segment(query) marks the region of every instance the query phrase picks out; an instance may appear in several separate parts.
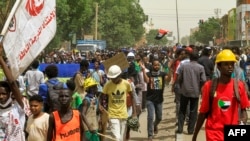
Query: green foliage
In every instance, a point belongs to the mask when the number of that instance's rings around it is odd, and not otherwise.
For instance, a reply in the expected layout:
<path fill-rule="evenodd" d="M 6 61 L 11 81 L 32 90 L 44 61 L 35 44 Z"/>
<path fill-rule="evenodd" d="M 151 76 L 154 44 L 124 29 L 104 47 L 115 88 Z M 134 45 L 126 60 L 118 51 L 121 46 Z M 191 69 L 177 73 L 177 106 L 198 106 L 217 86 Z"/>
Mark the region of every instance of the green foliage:
<path fill-rule="evenodd" d="M 140 40 L 144 32 L 143 24 L 145 20 L 145 15 L 142 9 L 137 0 L 126 0 L 128 1 L 120 0 L 100 0 L 99 5 L 100 3 L 99 14 L 99 23 L 98 27 L 99 35 L 100 33 L 102 39 L 106 40 L 109 47 L 114 48 L 126 46 L 133 46 L 136 42 Z"/>
<path fill-rule="evenodd" d="M 197 31 L 192 35 L 191 35 L 190 39 L 194 40 L 194 39 L 199 42 L 204 44 L 208 44 L 210 42 L 208 41 L 213 41 L 213 37 L 217 37 L 217 39 L 220 35 L 220 23 L 219 19 L 215 19 L 213 16 L 212 18 L 210 18 L 206 21 L 204 21 L 204 23 L 199 25 L 199 30 Z"/>
<path fill-rule="evenodd" d="M 1 1 L 0 2 L 0 30 L 2 31 L 4 25 L 6 20 L 7 20 L 8 15 L 10 12 L 15 2 L 15 0 L 3 0 Z"/>
<path fill-rule="evenodd" d="M 56 34 L 54 38 L 51 42 L 46 49 L 50 50 L 54 48 L 58 48 L 59 47 L 61 42 L 67 40 L 71 40 L 73 35 L 71 34 L 76 33 L 78 39 L 82 38 L 83 31 L 84 33 L 85 31 L 81 29 L 90 29 L 89 22 L 93 20 L 94 9 L 92 0 L 77 0 L 79 1 L 74 0 L 68 1 L 70 0 L 57 0 L 56 2 L 57 22 L 57 30 Z"/>
<path fill-rule="evenodd" d="M 146 34 L 146 38 L 148 46 L 149 45 L 154 45 L 165 46 L 166 45 L 168 41 L 165 35 L 162 39 L 158 40 L 156 40 L 155 37 L 157 35 L 158 31 L 157 29 L 152 29 L 154 30 L 150 30 L 148 34 Z"/>
<path fill-rule="evenodd" d="M 113 48 L 125 46 L 132 46 L 139 41 L 144 33 L 143 23 L 145 22 L 145 15 L 142 8 L 137 0 L 79 0 L 56 0 L 57 27 L 57 31 L 54 38 L 46 48 L 47 50 L 51 50 L 54 48 L 59 48 L 61 43 L 66 40 L 70 42 L 72 38 L 72 34 L 76 34 L 76 39 L 83 39 L 83 35 L 94 35 L 95 31 L 95 23 L 96 1 L 98 4 L 98 39 L 106 40 L 108 46 Z M 10 2 L 14 2 L 14 0 L 4 0 L 0 2 L 1 11 L 0 16 L 0 28 L 6 20 L 3 14 L 7 15 L 9 11 L 5 11 L 12 8 L 5 5 Z"/>

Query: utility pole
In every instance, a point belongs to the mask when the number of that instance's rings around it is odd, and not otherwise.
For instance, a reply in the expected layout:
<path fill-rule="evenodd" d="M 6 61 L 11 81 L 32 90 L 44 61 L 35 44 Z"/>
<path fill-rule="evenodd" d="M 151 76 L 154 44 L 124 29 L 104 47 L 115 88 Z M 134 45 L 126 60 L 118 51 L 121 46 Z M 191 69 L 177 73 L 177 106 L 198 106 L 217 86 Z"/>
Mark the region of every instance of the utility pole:
<path fill-rule="evenodd" d="M 98 3 L 96 3 L 95 12 L 95 40 L 97 40 L 98 28 Z"/>
<path fill-rule="evenodd" d="M 249 32 L 248 34 L 249 26 L 248 28 L 249 22 L 250 21 L 248 17 L 246 17 L 245 22 L 245 33 L 246 43 L 248 47 L 249 45 L 249 41 L 248 37 L 249 35 L 248 36 Z"/>
<path fill-rule="evenodd" d="M 176 0 L 176 16 L 177 30 L 177 43 L 179 43 L 179 26 L 178 13 L 178 0 Z"/>
<path fill-rule="evenodd" d="M 152 30 L 154 25 L 151 17 L 149 25 L 149 30 Z"/>
<path fill-rule="evenodd" d="M 218 19 L 220 14 L 221 14 L 221 9 L 216 8 L 215 10 L 214 8 L 214 12 L 215 14 L 217 19 Z"/>

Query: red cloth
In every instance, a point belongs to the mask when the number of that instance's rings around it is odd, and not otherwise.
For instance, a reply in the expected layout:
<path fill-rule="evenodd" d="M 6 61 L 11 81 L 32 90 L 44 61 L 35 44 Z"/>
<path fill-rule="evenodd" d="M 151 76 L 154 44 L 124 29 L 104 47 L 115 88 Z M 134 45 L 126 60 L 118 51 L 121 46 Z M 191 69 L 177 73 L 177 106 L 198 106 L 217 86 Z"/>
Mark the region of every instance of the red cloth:
<path fill-rule="evenodd" d="M 175 82 L 177 78 L 177 74 L 176 73 L 177 67 L 179 66 L 180 62 L 180 60 L 176 60 L 173 65 L 173 82 Z"/>
<path fill-rule="evenodd" d="M 211 112 L 206 121 L 205 129 L 206 131 L 206 137 L 207 141 L 223 141 L 224 135 L 224 125 L 237 125 L 239 121 L 238 112 L 238 108 L 239 108 L 237 99 L 235 97 L 233 87 L 233 79 L 231 79 L 231 81 L 227 84 L 223 84 L 219 83 L 215 94 L 213 100 Z M 211 81 L 207 81 L 204 85 L 203 89 L 202 90 L 202 100 L 200 109 L 200 113 L 206 113 L 208 112 L 210 107 L 209 104 L 209 98 L 211 86 Z M 240 101 L 241 108 L 244 109 L 248 107 L 248 101 L 247 94 L 245 90 L 243 82 L 238 82 L 239 87 Z"/>

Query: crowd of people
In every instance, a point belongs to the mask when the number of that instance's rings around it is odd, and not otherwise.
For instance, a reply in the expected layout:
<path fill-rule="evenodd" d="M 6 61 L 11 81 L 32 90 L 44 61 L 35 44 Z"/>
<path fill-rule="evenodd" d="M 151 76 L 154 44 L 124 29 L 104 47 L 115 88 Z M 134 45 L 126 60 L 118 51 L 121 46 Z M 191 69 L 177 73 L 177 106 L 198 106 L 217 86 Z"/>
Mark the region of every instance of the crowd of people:
<path fill-rule="evenodd" d="M 198 133 L 206 118 L 206 137 L 208 141 L 223 140 L 223 126 L 227 124 L 237 124 L 242 123 L 246 124 L 247 120 L 247 115 L 246 110 L 249 106 L 248 99 L 249 94 L 248 90 L 249 84 L 248 55 L 237 47 L 232 47 L 224 48 L 204 46 L 200 47 L 192 46 L 183 46 L 177 45 L 173 47 L 142 48 L 137 50 L 123 49 L 113 51 L 101 51 L 93 53 L 88 56 L 76 56 L 74 52 L 69 54 L 64 52 L 60 52 L 48 55 L 42 55 L 31 64 L 28 70 L 23 73 L 16 81 L 22 95 L 13 91 L 12 85 L 7 81 L 0 81 L 0 140 L 9 141 L 15 140 L 19 141 L 49 141 L 53 140 L 57 141 L 78 140 L 104 141 L 106 136 L 106 131 L 108 127 L 112 134 L 112 139 L 119 141 L 125 141 L 130 139 L 130 130 L 139 131 L 139 120 L 141 112 L 147 111 L 147 134 L 148 141 L 152 141 L 154 137 L 159 131 L 158 126 L 162 120 L 163 100 L 164 89 L 166 85 L 172 84 L 172 91 L 175 95 L 177 129 L 176 133 L 181 134 L 186 120 L 188 124 L 187 134 L 193 135 L 193 141 L 195 141 Z M 75 63 L 80 65 L 79 69 L 74 75 L 65 82 L 61 82 L 58 77 L 59 70 L 56 64 L 66 64 Z M 123 70 L 118 64 L 114 64 L 104 70 L 100 69 L 101 63 L 118 53 L 124 53 L 130 66 Z M 39 70 L 39 63 L 47 63 L 48 65 L 43 72 Z M 198 110 L 200 97 L 202 97 L 200 110 Z M 94 64 L 94 68 L 89 67 L 90 62 Z"/>
<path fill-rule="evenodd" d="M 200 53 L 191 47 L 182 48 L 176 51 L 176 58 L 172 65 L 173 69 L 173 81 L 172 90 L 175 94 L 177 125 L 176 134 L 182 134 L 185 121 L 187 122 L 187 134 L 193 135 L 192 141 L 197 141 L 197 136 L 205 120 L 206 122 L 205 126 L 206 138 L 207 141 L 212 141 L 216 140 L 220 141 L 224 141 L 224 125 L 232 125 L 247 124 L 247 114 L 246 110 L 249 106 L 249 100 L 250 96 L 248 91 L 249 87 L 249 72 L 248 68 L 249 62 L 249 55 L 244 53 L 243 49 L 233 46 L 234 47 L 213 48 L 205 46 Z M 201 102 L 200 109 L 198 110 L 200 96 L 201 98 Z"/>

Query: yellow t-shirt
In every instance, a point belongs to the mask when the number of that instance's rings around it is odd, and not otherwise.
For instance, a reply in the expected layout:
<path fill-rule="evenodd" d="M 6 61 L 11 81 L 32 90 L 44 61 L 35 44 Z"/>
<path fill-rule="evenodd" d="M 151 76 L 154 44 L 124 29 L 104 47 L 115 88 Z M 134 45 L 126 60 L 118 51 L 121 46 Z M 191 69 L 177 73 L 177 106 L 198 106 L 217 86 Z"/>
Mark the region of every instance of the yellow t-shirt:
<path fill-rule="evenodd" d="M 131 86 L 127 80 L 122 79 L 122 81 L 118 84 L 114 84 L 111 80 L 107 82 L 104 86 L 103 91 L 103 93 L 108 95 L 108 108 L 109 118 L 116 118 L 125 119 L 128 117 L 127 108 L 126 104 L 127 94 L 132 91 L 132 90 Z"/>

